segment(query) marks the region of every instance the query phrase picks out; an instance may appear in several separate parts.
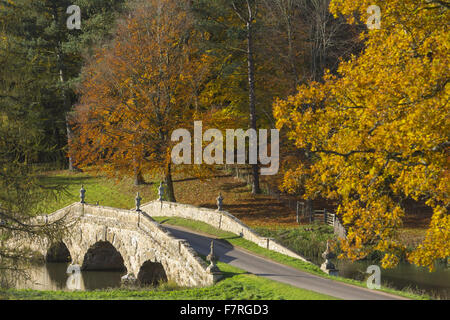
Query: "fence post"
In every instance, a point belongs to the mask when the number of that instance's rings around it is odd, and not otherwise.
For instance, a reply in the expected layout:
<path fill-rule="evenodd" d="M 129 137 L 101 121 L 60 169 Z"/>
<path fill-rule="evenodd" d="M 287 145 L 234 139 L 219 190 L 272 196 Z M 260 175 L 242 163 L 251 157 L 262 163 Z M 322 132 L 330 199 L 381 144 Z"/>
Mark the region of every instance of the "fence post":
<path fill-rule="evenodd" d="M 324 223 L 327 224 L 328 224 L 327 221 L 327 212 L 325 208 L 324 209 Z"/>

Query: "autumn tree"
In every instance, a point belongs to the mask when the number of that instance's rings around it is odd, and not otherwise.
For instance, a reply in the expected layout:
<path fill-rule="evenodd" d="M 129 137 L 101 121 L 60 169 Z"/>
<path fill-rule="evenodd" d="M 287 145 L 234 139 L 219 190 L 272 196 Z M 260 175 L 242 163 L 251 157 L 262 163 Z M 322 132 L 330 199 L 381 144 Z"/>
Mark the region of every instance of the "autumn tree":
<path fill-rule="evenodd" d="M 284 190 L 293 191 L 304 181 L 307 197 L 323 196 L 340 202 L 338 214 L 348 229 L 347 239 L 341 242 L 345 256 L 353 260 L 364 258 L 374 250 L 385 253 L 382 263 L 383 267 L 392 267 L 405 255 L 413 263 L 433 269 L 434 261 L 450 257 L 449 176 L 449 78 L 450 74 L 448 21 L 450 17 L 447 3 L 439 1 L 405 0 L 400 1 L 332 0 L 329 8 L 333 14 L 345 16 L 349 23 L 365 23 L 369 17 L 368 6 L 376 4 L 382 9 L 381 29 L 368 30 L 360 35 L 365 45 L 363 53 L 339 64 L 338 76 L 326 73 L 323 83 L 312 82 L 300 87 L 297 95 L 276 102 L 274 114 L 279 128 L 284 130 L 297 147 L 312 155 L 311 163 L 300 163 L 286 173 L 283 184 Z M 405 216 L 403 201 L 408 198 L 424 202 L 434 210 L 424 241 L 411 251 L 407 251 L 397 232 Z"/>
<path fill-rule="evenodd" d="M 251 0 L 194 0 L 193 5 L 193 10 L 196 14 L 197 24 L 203 32 L 208 34 L 209 44 L 213 44 L 213 49 L 208 50 L 226 61 L 220 61 L 222 70 L 226 68 L 231 70 L 224 84 L 226 93 L 233 91 L 230 96 L 219 92 L 219 96 L 226 96 L 229 103 L 246 103 L 250 129 L 257 129 L 256 90 L 256 82 L 255 75 L 256 71 L 255 48 L 256 18 L 258 14 L 259 1 Z M 259 164 L 252 164 L 252 194 L 260 193 L 259 178 Z M 210 89 L 222 90 L 219 77 L 209 85 Z M 240 76 L 247 75 L 245 80 Z M 242 83 L 245 83 L 245 88 L 242 88 Z"/>
<path fill-rule="evenodd" d="M 114 41 L 109 47 L 99 50 L 83 72 L 83 82 L 80 88 L 81 102 L 77 109 L 76 123 L 78 164 L 85 168 L 92 166 L 111 175 L 133 175 L 139 183 L 143 174 L 163 174 L 167 185 L 169 201 L 175 201 L 172 178 L 172 165 L 170 156 L 171 144 L 171 133 L 176 129 L 192 126 L 199 85 L 208 74 L 208 60 L 195 48 L 199 35 L 193 28 L 192 18 L 185 2 L 165 0 L 138 1 L 129 16 L 120 24 Z"/>

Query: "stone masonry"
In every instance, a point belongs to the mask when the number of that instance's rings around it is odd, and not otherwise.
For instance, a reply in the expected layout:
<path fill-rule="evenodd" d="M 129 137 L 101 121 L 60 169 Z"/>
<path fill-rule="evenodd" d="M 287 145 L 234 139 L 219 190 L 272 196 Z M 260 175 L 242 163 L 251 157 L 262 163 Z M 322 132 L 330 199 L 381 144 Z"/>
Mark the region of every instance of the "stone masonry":
<path fill-rule="evenodd" d="M 220 278 L 220 274 L 213 274 L 207 270 L 208 264 L 199 257 L 186 241 L 177 239 L 150 217 L 145 211 L 125 210 L 79 203 L 75 203 L 48 216 L 44 216 L 37 219 L 41 223 L 50 223 L 63 217 L 69 226 L 69 232 L 61 239 L 68 249 L 72 259 L 72 264 L 81 266 L 88 250 L 100 242 L 109 242 L 121 255 L 129 276 L 137 279 L 142 265 L 148 261 L 161 263 L 169 281 L 171 280 L 182 286 L 194 287 L 211 285 Z M 51 245 L 42 241 L 38 243 L 30 243 L 28 246 L 45 256 Z"/>
<path fill-rule="evenodd" d="M 201 208 L 195 206 L 156 200 L 143 205 L 142 208 L 148 215 L 155 217 L 159 216 L 170 217 L 177 217 L 204 222 L 218 229 L 236 234 L 240 236 L 265 248 L 303 261 L 308 262 L 305 258 L 292 251 L 276 242 L 271 238 L 262 237 L 235 217 L 226 211 Z"/>

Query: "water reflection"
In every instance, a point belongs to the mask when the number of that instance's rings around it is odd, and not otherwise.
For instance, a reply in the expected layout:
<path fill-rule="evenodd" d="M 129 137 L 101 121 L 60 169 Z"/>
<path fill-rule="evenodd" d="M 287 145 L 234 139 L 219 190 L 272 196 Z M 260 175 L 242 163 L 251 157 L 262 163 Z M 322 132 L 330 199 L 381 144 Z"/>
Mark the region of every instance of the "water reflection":
<path fill-rule="evenodd" d="M 72 290 L 91 290 L 111 288 L 120 287 L 121 283 L 121 277 L 127 272 L 107 271 L 92 271 L 80 272 L 77 270 L 72 270 L 72 273 L 67 273 L 70 264 L 66 263 L 47 263 L 44 265 L 31 267 L 27 272 L 29 276 L 29 280 L 27 280 L 22 277 L 16 279 L 15 288 L 20 289 L 49 290 L 63 290 L 67 291 Z"/>
<path fill-rule="evenodd" d="M 382 285 L 399 290 L 411 289 L 418 293 L 424 293 L 436 298 L 446 299 L 450 299 L 450 269 L 445 266 L 438 266 L 435 272 L 429 272 L 427 268 L 418 267 L 407 263 L 400 263 L 395 269 L 385 269 L 381 268 L 381 281 Z M 368 266 L 375 263 L 363 262 L 357 262 L 353 263 L 341 260 L 336 263 L 339 270 L 339 276 L 352 279 L 363 281 L 369 276 L 366 272 Z"/>

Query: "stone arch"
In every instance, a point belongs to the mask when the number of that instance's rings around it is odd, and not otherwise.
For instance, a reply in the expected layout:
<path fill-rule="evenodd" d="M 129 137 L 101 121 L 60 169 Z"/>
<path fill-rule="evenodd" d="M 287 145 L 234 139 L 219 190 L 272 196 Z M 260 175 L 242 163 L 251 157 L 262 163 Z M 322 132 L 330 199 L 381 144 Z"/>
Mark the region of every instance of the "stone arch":
<path fill-rule="evenodd" d="M 186 242 L 177 239 L 169 232 L 162 227 L 144 212 L 138 214 L 134 211 L 90 205 L 81 203 L 76 203 L 45 217 L 39 217 L 38 222 L 49 223 L 65 218 L 68 229 L 62 239 L 70 254 L 73 267 L 80 267 L 84 265 L 86 269 L 93 269 L 89 264 L 94 249 L 101 249 L 102 245 L 95 246 L 99 242 L 108 242 L 120 255 L 127 273 L 123 280 L 135 281 L 144 262 L 148 262 L 161 264 L 168 279 L 176 282 L 180 285 L 187 286 L 209 285 L 215 282 L 218 277 L 207 270 L 207 265 Z M 32 249 L 40 252 L 45 257 L 50 246 L 48 240 L 44 243 L 32 240 L 29 244 Z M 111 265 L 102 265 L 111 270 Z M 105 259 L 99 259 L 104 262 L 108 255 L 104 255 Z"/>
<path fill-rule="evenodd" d="M 72 261 L 71 253 L 66 245 L 63 241 L 57 241 L 59 242 L 52 243 L 48 249 L 45 255 L 45 261 L 48 262 L 60 262 L 67 263 Z"/>
<path fill-rule="evenodd" d="M 161 282 L 168 282 L 168 277 L 166 271 L 162 263 L 156 262 L 152 262 L 151 260 L 147 260 L 141 266 L 138 274 L 137 279 L 141 285 L 150 285 L 154 286 L 157 285 Z"/>
<path fill-rule="evenodd" d="M 82 270 L 91 271 L 107 270 L 110 271 L 121 271 L 126 272 L 127 270 L 126 263 L 121 253 L 108 241 L 101 240 L 96 242 L 91 246 L 87 250 L 83 258 L 83 262 L 81 268 Z"/>

